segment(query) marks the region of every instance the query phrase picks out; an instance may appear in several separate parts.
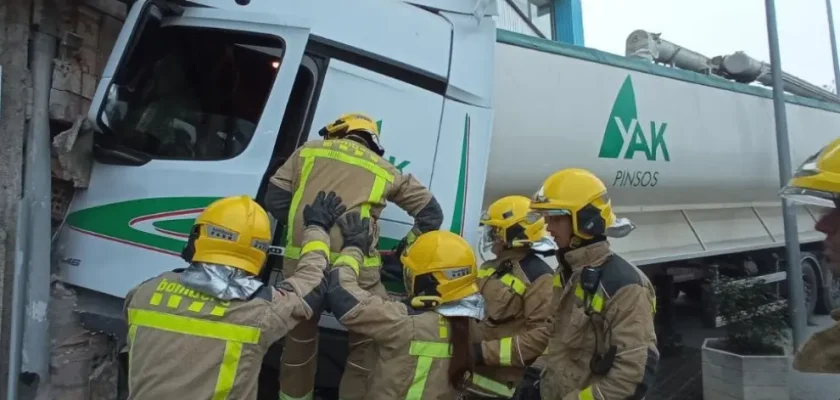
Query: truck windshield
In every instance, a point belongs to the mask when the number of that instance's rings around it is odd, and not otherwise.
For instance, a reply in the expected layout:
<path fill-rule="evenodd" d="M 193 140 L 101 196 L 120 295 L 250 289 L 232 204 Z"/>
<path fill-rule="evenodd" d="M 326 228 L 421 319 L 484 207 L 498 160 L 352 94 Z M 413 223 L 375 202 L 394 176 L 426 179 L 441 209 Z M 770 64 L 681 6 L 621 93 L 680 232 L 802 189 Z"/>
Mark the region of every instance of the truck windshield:
<path fill-rule="evenodd" d="M 280 39 L 238 32 L 174 26 L 144 29 L 139 38 L 127 51 L 107 93 L 99 123 L 105 126 L 105 136 L 121 145 L 156 158 L 206 160 L 230 159 L 242 152 L 250 141 L 269 95 L 282 60 L 283 44 Z"/>

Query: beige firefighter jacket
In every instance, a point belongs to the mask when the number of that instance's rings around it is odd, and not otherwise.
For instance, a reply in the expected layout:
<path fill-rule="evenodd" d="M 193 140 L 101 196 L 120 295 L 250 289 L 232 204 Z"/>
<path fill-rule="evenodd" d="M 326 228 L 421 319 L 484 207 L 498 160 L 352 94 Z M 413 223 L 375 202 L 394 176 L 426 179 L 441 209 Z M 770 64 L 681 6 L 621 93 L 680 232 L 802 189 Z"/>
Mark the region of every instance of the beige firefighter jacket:
<path fill-rule="evenodd" d="M 610 400 L 643 399 L 653 380 L 659 357 L 654 329 L 655 297 L 654 288 L 642 271 L 612 252 L 606 240 L 564 253 L 566 268 L 560 267 L 555 277 L 554 330 L 545 354 L 532 364 L 543 370 L 540 383 L 541 399 L 554 400 L 574 400 L 581 399 Z M 596 349 L 596 335 L 602 340 L 604 354 L 610 345 L 616 345 L 616 356 L 611 368 L 605 375 L 599 376 L 591 373 L 590 362 Z M 600 268 L 600 282 L 594 294 L 586 293 L 580 283 L 581 271 L 586 267 Z"/>
<path fill-rule="evenodd" d="M 270 345 L 280 339 L 300 321 L 310 318 L 315 310 L 320 309 L 325 290 L 324 269 L 327 265 L 328 236 L 321 228 L 311 227 L 304 234 L 304 251 L 295 274 L 282 281 L 276 288 L 264 286 L 248 300 L 221 301 L 181 285 L 178 272 L 168 272 L 145 282 L 130 291 L 126 297 L 124 310 L 129 329 L 128 337 L 129 359 L 129 399 L 257 399 L 257 381 L 263 358 Z"/>
<path fill-rule="evenodd" d="M 349 331 L 370 337 L 375 341 L 379 354 L 378 360 L 369 378 L 368 387 L 372 388 L 365 398 L 369 400 L 385 400 L 408 399 L 414 400 L 453 399 L 458 393 L 449 386 L 447 374 L 450 355 L 449 333 L 450 327 L 448 319 L 435 312 L 415 310 L 401 302 L 386 300 L 361 289 L 356 281 L 363 253 L 357 248 L 351 247 L 343 250 L 328 274 L 327 298 L 333 314 Z"/>
<path fill-rule="evenodd" d="M 368 256 L 364 258 L 363 266 L 374 267 L 382 266 L 376 249 L 379 233 L 377 221 L 388 200 L 405 210 L 410 216 L 420 220 L 417 225 L 425 225 L 421 231 L 437 229 L 443 218 L 439 205 L 429 190 L 410 174 L 402 174 L 398 169 L 363 145 L 351 140 L 341 139 L 337 140 L 314 140 L 306 143 L 295 151 L 286 163 L 282 165 L 270 179 L 272 185 L 291 195 L 288 211 L 285 256 L 292 259 L 299 257 L 302 238 L 300 228 L 303 224 L 303 205 L 311 203 L 319 191 L 333 191 L 340 197 L 348 212 L 359 212 L 362 217 L 371 217 L 372 243 Z M 332 259 L 336 258 L 342 246 L 342 237 L 337 226 L 330 231 Z M 284 205 L 267 204 L 267 208 L 275 215 L 284 212 Z"/>
<path fill-rule="evenodd" d="M 810 373 L 831 373 L 836 374 L 840 373 L 840 308 L 832 311 L 831 316 L 836 322 L 832 327 L 812 335 L 806 342 L 795 356 L 794 361 L 794 368 L 799 371 Z"/>
<path fill-rule="evenodd" d="M 542 354 L 548 343 L 552 325 L 552 270 L 542 259 L 526 248 L 506 250 L 494 260 L 485 263 L 478 271 L 480 291 L 485 301 L 485 320 L 477 324 L 481 351 L 477 356 L 482 361 L 476 367 L 476 372 L 512 388 L 516 387 L 524 372 L 524 368 Z"/>

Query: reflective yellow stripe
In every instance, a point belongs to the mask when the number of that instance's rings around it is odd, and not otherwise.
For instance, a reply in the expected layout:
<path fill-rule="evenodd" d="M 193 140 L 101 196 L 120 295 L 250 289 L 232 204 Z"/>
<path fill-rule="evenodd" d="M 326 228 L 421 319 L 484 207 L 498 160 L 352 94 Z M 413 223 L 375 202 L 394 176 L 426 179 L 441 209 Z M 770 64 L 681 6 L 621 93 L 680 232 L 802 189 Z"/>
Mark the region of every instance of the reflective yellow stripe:
<path fill-rule="evenodd" d="M 340 255 L 336 260 L 334 264 L 336 266 L 348 266 L 352 268 L 358 277 L 360 272 L 359 269 L 359 264 L 355 258 L 351 256 L 347 255 Z"/>
<path fill-rule="evenodd" d="M 421 400 L 422 398 L 428 376 L 434 358 L 422 356 L 418 358 L 418 362 L 412 382 L 408 392 L 406 396 L 406 400 Z"/>
<path fill-rule="evenodd" d="M 516 294 L 522 295 L 525 293 L 526 287 L 524 283 L 518 278 L 511 274 L 505 274 L 501 279 L 502 283 L 512 288 Z"/>
<path fill-rule="evenodd" d="M 595 311 L 598 312 L 602 311 L 604 306 L 604 299 L 600 294 L 596 294 L 592 299 L 592 306 Z"/>
<path fill-rule="evenodd" d="M 377 268 L 381 266 L 381 258 L 378 254 L 377 256 L 365 256 L 363 260 L 362 266 L 370 268 Z M 287 246 L 285 249 L 285 256 L 286 256 L 292 259 L 298 259 L 301 257 L 302 251 L 299 247 Z M 340 256 L 340 253 L 332 252 L 330 254 L 330 263 L 334 264 Z"/>
<path fill-rule="evenodd" d="M 218 306 L 214 306 L 210 313 L 212 315 L 220 317 L 224 316 L 226 309 L 226 308 Z"/>
<path fill-rule="evenodd" d="M 500 366 L 511 366 L 512 350 L 512 337 L 504 337 L 500 339 Z"/>
<path fill-rule="evenodd" d="M 451 357 L 450 348 L 450 343 L 419 341 L 412 341 L 410 346 L 409 353 L 414 356 L 418 356 L 418 362 L 412 382 L 406 397 L 407 400 L 421 400 L 422 398 L 428 376 L 432 363 L 435 358 L 447 358 Z"/>
<path fill-rule="evenodd" d="M 242 351 L 243 345 L 241 342 L 229 341 L 226 344 L 222 362 L 214 391 L 213 400 L 223 400 L 227 399 L 236 378 L 236 374 Z"/>
<path fill-rule="evenodd" d="M 129 324 L 189 335 L 252 344 L 258 344 L 260 336 L 260 329 L 253 327 L 214 321 L 208 321 L 195 318 L 168 314 L 155 311 L 133 309 L 129 309 Z"/>
<path fill-rule="evenodd" d="M 193 301 L 188 308 L 189 311 L 196 312 L 201 312 L 205 303 L 203 302 L 197 301 Z"/>
<path fill-rule="evenodd" d="M 182 298 L 180 295 L 170 294 L 168 299 L 167 302 L 167 307 L 175 309 L 177 309 L 180 304 Z"/>
<path fill-rule="evenodd" d="M 594 311 L 599 312 L 603 311 L 605 301 L 599 290 L 591 299 L 591 306 Z M 582 300 L 585 300 L 584 290 L 579 283 L 575 288 L 575 296 Z"/>
<path fill-rule="evenodd" d="M 325 242 L 317 240 L 313 240 L 306 243 L 301 251 L 301 256 L 309 252 L 316 251 L 322 251 L 326 257 L 330 252 L 329 246 Z"/>
<path fill-rule="evenodd" d="M 501 383 L 486 377 L 477 374 L 473 374 L 471 380 L 473 384 L 480 388 L 488 391 L 493 394 L 498 395 L 505 398 L 509 398 L 514 395 L 514 390 L 505 385 Z"/>
<path fill-rule="evenodd" d="M 447 358 L 451 357 L 450 348 L 450 344 L 442 342 L 411 341 L 409 353 L 414 356 L 421 356 L 435 358 Z"/>
<path fill-rule="evenodd" d="M 162 293 L 157 293 L 157 292 L 153 294 L 152 295 L 150 299 L 150 304 L 155 306 L 160 305 L 163 296 Z"/>
<path fill-rule="evenodd" d="M 371 172 L 377 176 L 382 178 L 389 182 L 394 182 L 394 177 L 386 169 L 380 166 L 375 162 L 371 160 L 367 160 L 353 156 L 343 152 L 325 148 L 318 149 L 314 148 L 303 148 L 300 153 L 301 157 L 308 158 L 323 157 L 359 167 Z"/>
<path fill-rule="evenodd" d="M 131 366 L 133 349 L 135 341 L 136 333 L 137 329 L 137 325 L 130 325 L 128 332 L 128 344 L 129 348 L 128 359 L 128 367 L 131 371 Z M 131 390 L 131 381 L 129 377 L 129 390 Z"/>
<path fill-rule="evenodd" d="M 412 229 L 406 234 L 405 238 L 408 245 L 410 245 L 414 243 L 414 242 L 420 234 L 416 229 Z"/>
<path fill-rule="evenodd" d="M 555 274 L 553 278 L 553 286 L 556 287 L 562 287 L 562 280 L 559 274 Z"/>
<path fill-rule="evenodd" d="M 289 209 L 289 219 L 286 237 L 287 244 L 290 244 L 293 239 L 294 229 L 294 221 L 300 202 L 305 190 L 306 184 L 314 164 L 314 157 L 303 157 L 303 164 L 297 190 L 295 190 Z M 299 259 L 300 255 L 300 249 L 292 246 L 287 246 L 285 253 L 286 256 L 294 259 Z"/>
<path fill-rule="evenodd" d="M 381 177 L 377 175 L 375 179 L 369 195 L 368 202 L 362 205 L 360 213 L 363 218 L 368 218 L 371 216 L 370 213 L 371 206 L 380 202 L 385 190 L 386 184 L 386 179 Z"/>
<path fill-rule="evenodd" d="M 520 295 L 523 295 L 526 289 L 526 285 L 518 278 L 512 274 L 508 273 L 501 277 L 500 281 L 504 284 L 512 288 L 514 292 Z M 478 278 L 484 278 L 488 277 L 492 275 L 496 272 L 496 269 L 489 267 L 479 269 L 478 274 Z"/>
<path fill-rule="evenodd" d="M 446 339 L 448 336 L 448 329 L 447 320 L 441 314 L 439 317 L 439 337 L 442 339 Z"/>
<path fill-rule="evenodd" d="M 580 391 L 578 398 L 580 400 L 595 400 L 594 395 L 593 395 L 591 386 L 590 386 Z"/>

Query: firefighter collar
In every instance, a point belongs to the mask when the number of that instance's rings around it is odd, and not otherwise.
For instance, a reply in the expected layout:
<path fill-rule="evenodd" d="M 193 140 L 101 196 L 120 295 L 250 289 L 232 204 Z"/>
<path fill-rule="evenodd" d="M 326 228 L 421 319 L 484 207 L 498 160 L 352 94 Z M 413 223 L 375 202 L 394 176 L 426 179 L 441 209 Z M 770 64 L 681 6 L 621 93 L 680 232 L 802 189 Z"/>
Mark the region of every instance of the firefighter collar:
<path fill-rule="evenodd" d="M 192 263 L 181 273 L 180 282 L 186 287 L 200 292 L 218 299 L 227 301 L 236 299 L 241 300 L 247 300 L 258 290 L 262 287 L 263 283 L 257 278 L 242 270 L 225 265 L 205 263 Z"/>
<path fill-rule="evenodd" d="M 584 267 L 589 266 L 597 267 L 603 264 L 612 253 L 608 240 L 604 240 L 579 248 L 569 251 L 564 254 L 565 259 L 573 271 L 577 271 Z"/>
<path fill-rule="evenodd" d="M 467 317 L 482 321 L 484 317 L 485 304 L 484 297 L 477 293 L 459 300 L 443 304 L 437 307 L 436 312 L 444 316 L 451 317 Z"/>

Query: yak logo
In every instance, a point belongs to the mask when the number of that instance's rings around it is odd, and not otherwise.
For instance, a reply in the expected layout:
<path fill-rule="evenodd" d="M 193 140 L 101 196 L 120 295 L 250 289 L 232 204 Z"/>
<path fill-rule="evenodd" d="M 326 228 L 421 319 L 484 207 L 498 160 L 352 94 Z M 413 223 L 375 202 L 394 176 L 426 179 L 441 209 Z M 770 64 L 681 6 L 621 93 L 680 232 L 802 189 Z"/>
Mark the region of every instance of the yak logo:
<path fill-rule="evenodd" d="M 629 74 L 621 86 L 612 108 L 611 113 L 607 122 L 598 157 L 610 159 L 634 159 L 637 153 L 642 153 L 648 161 L 663 160 L 668 163 L 670 159 L 664 136 L 668 124 L 664 122 L 658 123 L 654 121 L 641 121 L 638 117 L 634 88 Z"/>

